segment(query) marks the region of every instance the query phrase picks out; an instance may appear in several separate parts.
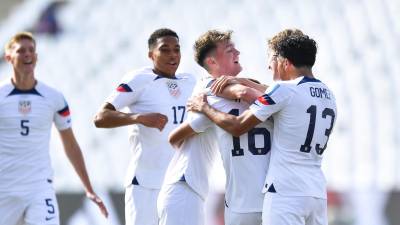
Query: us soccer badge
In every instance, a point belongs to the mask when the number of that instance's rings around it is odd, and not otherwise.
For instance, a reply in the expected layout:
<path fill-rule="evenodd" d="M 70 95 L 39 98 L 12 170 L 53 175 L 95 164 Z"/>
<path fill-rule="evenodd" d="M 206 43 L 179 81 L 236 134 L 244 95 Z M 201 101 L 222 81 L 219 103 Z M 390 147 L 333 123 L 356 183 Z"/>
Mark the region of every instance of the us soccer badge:
<path fill-rule="evenodd" d="M 167 84 L 168 89 L 171 96 L 178 98 L 179 97 L 181 93 L 177 82 L 174 80 L 168 80 L 166 84 Z"/>
<path fill-rule="evenodd" d="M 18 111 L 22 114 L 25 115 L 30 113 L 31 111 L 31 101 L 27 100 L 20 100 L 19 103 Z"/>

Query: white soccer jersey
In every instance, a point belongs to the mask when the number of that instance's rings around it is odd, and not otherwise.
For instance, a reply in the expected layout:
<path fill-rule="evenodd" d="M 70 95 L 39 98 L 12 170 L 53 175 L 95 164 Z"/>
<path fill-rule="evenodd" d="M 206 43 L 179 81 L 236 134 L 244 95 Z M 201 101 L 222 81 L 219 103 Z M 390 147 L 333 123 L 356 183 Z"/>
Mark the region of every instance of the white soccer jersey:
<path fill-rule="evenodd" d="M 261 212 L 263 203 L 264 195 L 262 191 L 269 164 L 272 139 L 272 122 L 269 120 L 258 125 L 254 128 L 239 137 L 234 137 L 226 131 L 215 125 L 217 131 L 216 139 L 218 140 L 219 148 L 223 162 L 226 175 L 226 185 L 225 198 L 226 204 L 230 211 L 240 213 Z M 214 96 L 209 96 L 208 101 L 213 107 L 223 112 L 235 115 L 239 115 L 249 107 L 248 103 L 230 100 Z"/>
<path fill-rule="evenodd" d="M 155 128 L 151 128 L 138 124 L 132 125 L 130 136 L 131 147 L 134 155 L 130 163 L 126 181 L 126 185 L 131 184 L 135 176 L 139 184 L 145 187 L 160 189 L 168 164 L 171 159 L 174 152 L 173 148 L 168 144 L 168 135 L 172 129 L 176 128 L 179 124 L 183 122 L 186 116 L 186 102 L 191 93 L 196 80 L 192 75 L 186 74 L 176 74 L 176 79 L 173 79 L 160 76 L 154 73 L 151 68 L 145 68 L 127 74 L 123 79 L 122 82 L 106 101 L 110 103 L 118 110 L 128 106 L 129 111 L 133 113 L 160 113 L 168 116 L 168 121 L 162 132 Z"/>
<path fill-rule="evenodd" d="M 207 117 L 202 114 L 191 112 L 189 112 L 186 121 L 197 134 L 191 137 L 187 138 L 175 153 L 170 163 L 166 174 L 164 184 L 172 184 L 179 181 L 184 176 L 186 181 L 190 187 L 204 199 L 206 198 L 209 188 L 209 175 L 217 152 L 218 146 L 215 137 L 215 130 L 212 122 Z M 200 91 L 204 90 L 207 84 L 211 80 L 204 80 L 204 79 L 197 84 L 193 93 L 197 94 Z"/>
<path fill-rule="evenodd" d="M 71 125 L 70 112 L 67 104 L 62 94 L 54 89 L 38 81 L 34 88 L 30 90 L 17 90 L 9 80 L 0 84 L 0 192 L 4 191 L 8 192 L 15 191 L 15 192 L 26 191 L 39 190 L 47 186 L 46 181 L 52 178 L 53 172 L 51 166 L 49 152 L 49 143 L 52 123 L 54 122 L 58 130 L 68 129 Z"/>
<path fill-rule="evenodd" d="M 185 180 L 190 187 L 204 200 L 208 194 L 209 188 L 209 176 L 218 148 L 215 138 L 215 130 L 211 127 L 204 128 L 202 125 L 204 121 L 208 119 L 200 114 L 190 112 L 186 121 L 190 121 L 190 125 L 198 134 L 195 135 L 186 139 L 180 147 L 175 153 L 168 168 L 164 183 L 167 184 L 172 184 L 177 182 L 184 176 Z"/>
<path fill-rule="evenodd" d="M 265 94 L 258 99 L 250 108 L 255 116 L 262 121 L 265 120 L 272 115 L 274 122 L 274 137 L 272 143 L 271 158 L 270 165 L 266 180 L 266 189 L 270 191 L 275 191 L 280 194 L 286 196 L 310 196 L 326 199 L 326 181 L 321 168 L 321 161 L 329 136 L 332 131 L 336 117 L 336 107 L 335 98 L 333 94 L 326 85 L 316 79 L 304 77 L 300 77 L 294 80 L 281 82 L 274 85 L 267 89 Z"/>

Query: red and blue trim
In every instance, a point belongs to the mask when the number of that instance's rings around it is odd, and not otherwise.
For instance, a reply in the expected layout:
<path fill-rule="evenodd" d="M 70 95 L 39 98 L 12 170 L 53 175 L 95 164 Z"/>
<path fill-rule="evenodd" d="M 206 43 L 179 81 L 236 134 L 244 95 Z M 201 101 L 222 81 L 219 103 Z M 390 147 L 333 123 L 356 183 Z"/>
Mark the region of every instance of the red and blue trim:
<path fill-rule="evenodd" d="M 132 92 L 132 90 L 127 84 L 123 83 L 121 84 L 117 87 L 117 91 L 120 92 Z"/>
<path fill-rule="evenodd" d="M 265 94 L 257 98 L 258 101 L 264 105 L 272 105 L 276 104 L 274 100 L 267 94 Z"/>
<path fill-rule="evenodd" d="M 62 117 L 66 117 L 70 115 L 70 111 L 68 106 L 67 104 L 64 108 L 58 111 L 58 114 L 62 116 Z"/>

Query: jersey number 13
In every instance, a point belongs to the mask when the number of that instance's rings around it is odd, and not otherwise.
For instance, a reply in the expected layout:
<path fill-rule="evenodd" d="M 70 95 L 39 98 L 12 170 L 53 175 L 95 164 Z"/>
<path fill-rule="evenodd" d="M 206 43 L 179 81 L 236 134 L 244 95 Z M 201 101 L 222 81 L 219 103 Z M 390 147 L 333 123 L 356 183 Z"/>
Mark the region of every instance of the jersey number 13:
<path fill-rule="evenodd" d="M 306 138 L 305 143 L 300 147 L 300 151 L 303 152 L 308 153 L 310 152 L 312 147 L 311 144 L 314 134 L 317 113 L 317 109 L 316 105 L 311 105 L 307 110 L 306 112 L 310 114 L 310 120 Z M 322 112 L 322 119 L 326 119 L 328 115 L 330 118 L 330 126 L 327 130 L 326 128 L 324 133 L 327 138 L 325 144 L 321 148 L 321 144 L 317 143 L 315 147 L 316 152 L 318 155 L 322 155 L 327 146 L 327 143 L 333 127 L 335 119 L 335 113 L 333 109 L 329 108 L 325 108 Z"/>

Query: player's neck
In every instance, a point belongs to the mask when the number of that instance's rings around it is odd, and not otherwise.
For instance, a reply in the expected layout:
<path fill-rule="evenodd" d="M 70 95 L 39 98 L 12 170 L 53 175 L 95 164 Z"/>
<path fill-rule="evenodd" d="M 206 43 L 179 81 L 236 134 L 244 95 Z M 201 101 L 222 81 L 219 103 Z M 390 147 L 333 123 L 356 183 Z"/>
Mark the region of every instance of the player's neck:
<path fill-rule="evenodd" d="M 307 67 L 300 67 L 302 68 L 297 68 L 294 72 L 292 78 L 295 79 L 302 76 L 310 78 L 314 78 L 314 76 L 312 72 L 312 69 Z"/>
<path fill-rule="evenodd" d="M 238 74 L 232 75 L 234 74 L 223 73 L 216 71 L 210 71 L 209 74 L 214 78 L 218 78 L 222 76 L 230 76 L 234 77 Z"/>
<path fill-rule="evenodd" d="M 18 89 L 21 90 L 28 90 L 33 89 L 37 82 L 34 77 L 33 74 L 20 74 L 14 73 L 13 77 L 11 79 L 12 84 Z"/>
<path fill-rule="evenodd" d="M 153 71 L 154 73 L 162 77 L 174 79 L 176 78 L 176 75 L 174 74 L 167 74 L 160 71 L 154 68 Z"/>

